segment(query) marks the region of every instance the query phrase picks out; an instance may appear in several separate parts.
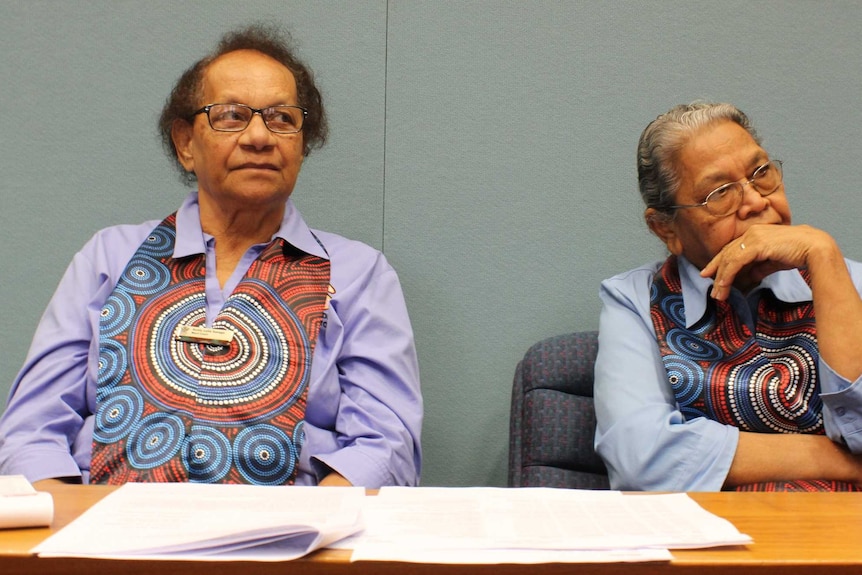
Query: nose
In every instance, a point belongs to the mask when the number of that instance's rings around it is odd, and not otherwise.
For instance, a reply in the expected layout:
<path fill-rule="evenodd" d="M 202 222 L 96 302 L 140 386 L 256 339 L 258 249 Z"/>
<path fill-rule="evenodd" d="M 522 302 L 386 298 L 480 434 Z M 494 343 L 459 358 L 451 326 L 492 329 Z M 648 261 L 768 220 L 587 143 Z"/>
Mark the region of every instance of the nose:
<path fill-rule="evenodd" d="M 272 145 L 274 137 L 274 135 L 266 125 L 260 112 L 255 112 L 245 130 L 241 133 L 240 140 L 241 144 L 251 146 L 259 149 Z"/>
<path fill-rule="evenodd" d="M 739 208 L 737 211 L 739 218 L 744 219 L 751 215 L 755 215 L 767 209 L 770 204 L 768 197 L 762 195 L 754 187 L 750 181 L 748 181 L 742 184 L 742 200 Z"/>

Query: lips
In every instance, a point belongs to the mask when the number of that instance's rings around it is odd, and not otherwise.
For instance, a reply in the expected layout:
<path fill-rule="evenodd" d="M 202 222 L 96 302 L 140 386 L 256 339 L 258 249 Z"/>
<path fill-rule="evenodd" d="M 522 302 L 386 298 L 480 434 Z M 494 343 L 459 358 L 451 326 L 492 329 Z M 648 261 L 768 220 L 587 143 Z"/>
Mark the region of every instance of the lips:
<path fill-rule="evenodd" d="M 244 169 L 261 170 L 265 170 L 278 171 L 279 168 L 273 164 L 269 163 L 248 162 L 240 165 L 235 169 Z"/>

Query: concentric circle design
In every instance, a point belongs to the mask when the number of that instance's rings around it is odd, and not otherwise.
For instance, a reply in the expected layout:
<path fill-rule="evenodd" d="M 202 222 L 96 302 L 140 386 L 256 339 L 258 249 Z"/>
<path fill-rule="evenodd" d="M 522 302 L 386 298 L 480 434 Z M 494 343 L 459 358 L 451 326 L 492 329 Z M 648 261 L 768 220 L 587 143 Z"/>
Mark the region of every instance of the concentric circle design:
<path fill-rule="evenodd" d="M 180 325 L 202 326 L 205 322 L 205 294 L 194 289 L 188 282 L 173 286 L 163 294 L 150 299 L 140 308 L 138 320 L 132 328 L 130 338 L 134 343 L 132 360 L 130 366 L 135 380 L 151 382 L 147 390 L 152 399 L 169 411 L 184 408 L 196 397 L 201 363 L 203 355 L 200 345 L 177 341 L 174 337 Z"/>
<path fill-rule="evenodd" d="M 142 295 L 149 295 L 158 293 L 165 289 L 170 283 L 171 277 L 170 270 L 163 264 L 157 260 L 140 257 L 135 257 L 127 266 L 122 276 L 123 286 L 130 293 Z"/>
<path fill-rule="evenodd" d="M 101 395 L 110 391 L 121 381 L 127 370 L 128 366 L 127 348 L 115 340 L 111 339 L 102 339 L 100 348 L 97 396 L 101 397 Z"/>
<path fill-rule="evenodd" d="M 684 303 L 682 296 L 677 296 L 669 296 L 662 299 L 660 303 L 662 311 L 666 315 L 675 323 L 681 325 L 685 325 L 686 321 Z"/>
<path fill-rule="evenodd" d="M 175 229 L 161 225 L 154 229 L 138 250 L 140 254 L 145 254 L 153 258 L 160 259 L 170 257 L 173 253 L 175 241 Z"/>
<path fill-rule="evenodd" d="M 297 469 L 298 453 L 306 438 L 303 421 L 312 350 L 326 304 L 330 277 L 328 261 L 314 257 L 285 257 L 284 240 L 273 241 L 255 261 L 215 319 L 213 328 L 231 331 L 232 341 L 223 345 L 175 339 L 181 326 L 206 327 L 205 256 L 173 259 L 175 216 L 171 215 L 151 233 L 128 264 L 102 314 L 96 426 L 93 449 L 93 477 L 114 476 L 121 480 L 191 480 L 205 482 L 244 482 L 277 486 L 291 482 Z"/>
<path fill-rule="evenodd" d="M 259 298 L 243 293 L 230 298 L 213 327 L 232 330 L 234 337 L 230 351 L 207 356 L 202 367 L 207 376 L 202 379 L 200 401 L 213 405 L 223 405 L 265 401 L 286 380 L 294 380 L 298 375 L 299 382 L 288 389 L 279 389 L 278 399 L 279 411 L 288 408 L 298 399 L 306 385 L 308 373 L 305 364 L 291 360 L 290 353 L 291 345 L 298 345 L 306 352 L 302 355 L 308 356 L 310 345 L 301 323 L 291 310 L 271 310 L 264 307 Z"/>
<path fill-rule="evenodd" d="M 154 413 L 143 418 L 133 429 L 128 438 L 126 453 L 131 466 L 141 469 L 151 469 L 168 462 L 175 456 L 183 444 L 185 437 L 185 427 L 180 417 L 167 413 Z"/>
<path fill-rule="evenodd" d="M 130 294 L 122 290 L 115 290 L 107 299 L 100 313 L 100 336 L 104 338 L 110 338 L 122 332 L 128 328 L 135 315 L 136 307 L 134 300 Z"/>
<path fill-rule="evenodd" d="M 725 355 L 719 346 L 711 342 L 701 338 L 694 337 L 691 333 L 681 329 L 673 328 L 666 333 L 666 341 L 671 350 L 676 354 L 689 358 L 695 361 L 717 361 Z"/>
<path fill-rule="evenodd" d="M 310 344 L 300 322 L 289 309 L 279 315 L 265 308 L 258 299 L 248 294 L 236 294 L 230 298 L 213 326 L 233 331 L 233 340 L 228 346 L 211 346 L 175 341 L 174 336 L 179 325 L 203 325 L 205 320 L 204 294 L 192 293 L 180 299 L 171 289 L 165 294 L 154 297 L 141 308 L 134 335 L 135 341 L 147 341 L 147 346 L 135 347 L 131 365 L 140 380 L 160 383 L 148 389 L 153 399 L 166 408 L 181 409 L 192 398 L 199 407 L 198 418 L 203 423 L 232 422 L 235 418 L 234 407 L 240 405 L 254 405 L 254 418 L 260 420 L 290 408 L 301 396 L 307 384 L 309 368 L 307 361 L 290 361 L 290 347 L 299 345 L 304 357 L 310 357 Z"/>
<path fill-rule="evenodd" d="M 138 391 L 131 387 L 124 387 L 106 394 L 100 401 L 95 416 L 93 438 L 104 443 L 113 443 L 125 437 L 139 420 L 143 410 L 143 399 Z"/>
<path fill-rule="evenodd" d="M 216 482 L 227 476 L 232 464 L 232 451 L 230 442 L 223 432 L 208 426 L 193 425 L 188 440 L 188 444 L 183 454 L 183 462 L 189 473 L 189 480 L 203 482 Z"/>
<path fill-rule="evenodd" d="M 235 438 L 233 446 L 235 460 L 237 469 L 247 482 L 259 485 L 281 485 L 287 482 L 293 473 L 297 458 L 297 450 L 294 444 L 285 432 L 271 425 L 261 424 L 245 428 Z"/>
<path fill-rule="evenodd" d="M 704 416 L 703 411 L 690 407 L 703 398 L 704 391 L 705 375 L 700 365 L 686 358 L 676 355 L 665 356 L 664 362 L 669 381 L 682 411 L 687 418 Z"/>

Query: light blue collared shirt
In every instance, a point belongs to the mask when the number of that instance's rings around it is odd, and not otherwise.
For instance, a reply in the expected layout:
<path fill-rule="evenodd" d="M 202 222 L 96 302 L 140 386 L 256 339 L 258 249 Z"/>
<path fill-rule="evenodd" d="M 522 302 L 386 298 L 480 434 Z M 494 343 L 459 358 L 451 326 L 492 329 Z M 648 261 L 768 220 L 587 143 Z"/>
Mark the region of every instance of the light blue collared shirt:
<path fill-rule="evenodd" d="M 608 467 L 612 489 L 628 490 L 671 491 L 716 491 L 721 489 L 731 465 L 739 437 L 739 429 L 703 417 L 685 421 L 677 406 L 658 347 L 650 312 L 650 295 L 653 278 L 664 262 L 655 262 L 602 281 L 600 294 L 603 304 L 600 320 L 599 351 L 595 369 L 595 403 L 597 419 L 596 448 Z M 818 368 L 825 429 L 831 440 L 845 443 L 853 453 L 862 453 L 862 378 L 851 382 L 839 376 L 821 359 Z M 751 327 L 755 326 L 757 301 L 763 289 L 770 289 L 779 300 L 789 303 L 811 301 L 812 291 L 797 270 L 787 270 L 772 274 L 746 296 L 734 288 L 728 301 L 736 312 Z M 700 276 L 698 268 L 680 256 L 679 267 L 687 327 L 703 318 L 713 280 Z M 857 291 L 862 292 L 862 264 L 846 260 Z"/>

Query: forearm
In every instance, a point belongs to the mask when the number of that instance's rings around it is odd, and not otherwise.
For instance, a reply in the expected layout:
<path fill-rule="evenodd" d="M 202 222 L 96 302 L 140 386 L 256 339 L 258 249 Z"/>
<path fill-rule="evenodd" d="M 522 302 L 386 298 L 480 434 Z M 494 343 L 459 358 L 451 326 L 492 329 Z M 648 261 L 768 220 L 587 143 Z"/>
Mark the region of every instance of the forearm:
<path fill-rule="evenodd" d="M 859 344 L 862 340 L 862 300 L 838 245 L 832 237 L 824 231 L 804 225 L 796 226 L 756 225 L 748 229 L 743 235 L 728 243 L 701 271 L 702 276 L 715 278 L 711 296 L 721 301 L 728 298 L 732 284 L 744 291 L 775 271 L 790 269 L 807 269 L 810 274 L 810 284 L 815 311 L 818 343 L 821 356 L 840 376 L 852 381 L 862 375 L 862 356 L 859 352 Z"/>
<path fill-rule="evenodd" d="M 33 487 L 38 491 L 44 490 L 48 490 L 51 485 L 72 484 L 80 484 L 82 483 L 80 475 L 76 477 L 44 479 L 33 483 Z"/>
<path fill-rule="evenodd" d="M 720 489 L 729 469 L 736 446 L 737 429 L 700 417 L 687 422 L 678 408 L 652 329 L 649 298 L 654 266 L 650 266 L 604 281 L 600 293 L 603 303 L 600 319 L 598 356 L 595 367 L 595 405 L 597 420 L 596 449 L 607 465 L 612 488 L 627 490 L 670 491 L 716 491 Z"/>
<path fill-rule="evenodd" d="M 837 374 L 852 381 L 858 378 L 862 372 L 862 354 L 859 349 L 862 342 L 862 302 L 848 270 L 847 265 L 836 245 L 826 245 L 810 258 L 811 285 L 815 311 L 819 352 L 824 361 L 828 363 Z"/>
<path fill-rule="evenodd" d="M 862 460 L 824 435 L 796 434 L 775 434 L 740 432 L 737 448 L 729 471 L 724 484 L 724 489 L 752 483 L 798 479 L 819 479 L 845 481 L 857 484 L 862 480 Z"/>
<path fill-rule="evenodd" d="M 343 476 L 336 472 L 332 472 L 319 482 L 319 486 L 352 486 L 352 483 Z"/>

